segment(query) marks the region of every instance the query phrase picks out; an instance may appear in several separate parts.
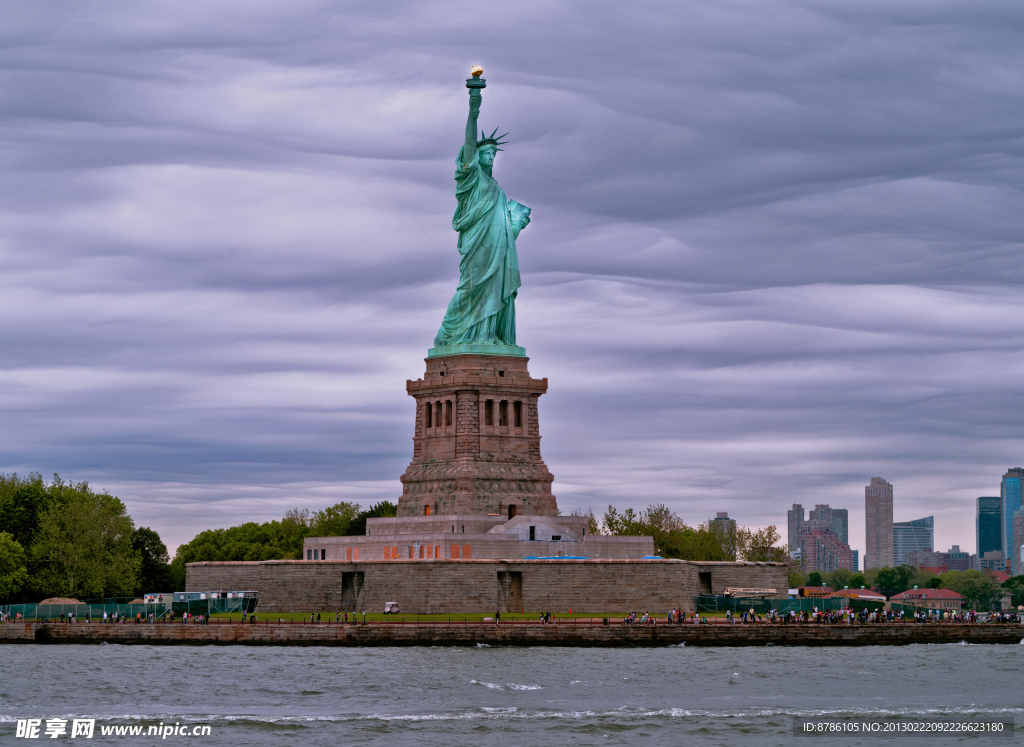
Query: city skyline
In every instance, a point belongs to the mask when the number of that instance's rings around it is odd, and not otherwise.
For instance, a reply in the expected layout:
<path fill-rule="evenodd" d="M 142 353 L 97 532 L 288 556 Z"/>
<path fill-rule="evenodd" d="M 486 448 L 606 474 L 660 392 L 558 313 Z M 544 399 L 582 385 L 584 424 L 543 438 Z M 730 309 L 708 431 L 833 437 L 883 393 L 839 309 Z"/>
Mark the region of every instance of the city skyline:
<path fill-rule="evenodd" d="M 890 522 L 892 533 L 892 565 L 910 564 L 916 565 L 912 558 L 954 557 L 953 565 L 959 566 L 969 561 L 964 559 L 973 557 L 986 568 L 986 553 L 996 552 L 994 563 L 1000 564 L 1006 561 L 1004 548 L 1009 534 L 1012 546 L 1017 548 L 1017 561 L 1022 562 L 1024 539 L 1024 510 L 1010 511 L 1010 523 L 1004 521 L 1007 504 L 1011 509 L 1021 501 L 1020 487 L 1024 476 L 1024 468 L 1008 468 L 1001 479 L 1001 496 L 980 496 L 975 499 L 975 525 L 974 550 L 959 550 L 961 543 L 950 543 L 947 550 L 941 549 L 935 538 L 934 516 Z M 819 504 L 805 514 L 805 508 L 800 504 L 793 504 L 787 511 L 787 520 L 782 527 L 786 532 L 782 537 L 789 548 L 791 556 L 800 557 L 801 541 L 800 529 L 821 522 L 831 527 L 831 531 L 857 555 L 860 549 L 847 540 L 848 509 Z M 894 499 L 894 487 L 883 478 L 875 477 L 865 489 L 865 506 L 882 499 L 883 510 L 895 515 L 897 505 Z M 1014 568 L 1012 564 L 1006 570 L 1012 575 L 1020 574 L 1020 566 Z M 855 559 L 854 565 L 860 567 Z"/>

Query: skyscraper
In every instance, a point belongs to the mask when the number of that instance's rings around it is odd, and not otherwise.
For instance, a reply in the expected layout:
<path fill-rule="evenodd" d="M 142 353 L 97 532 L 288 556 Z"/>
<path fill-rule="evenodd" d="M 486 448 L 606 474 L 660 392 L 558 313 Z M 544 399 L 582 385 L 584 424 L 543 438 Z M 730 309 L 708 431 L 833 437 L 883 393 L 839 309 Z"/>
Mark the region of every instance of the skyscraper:
<path fill-rule="evenodd" d="M 1009 468 L 1002 478 L 1001 487 L 1001 507 L 1003 527 L 1003 548 L 1007 571 L 1012 576 L 1021 574 L 1020 553 L 1019 547 L 1013 547 L 1013 529 L 1012 524 L 1014 512 L 1022 509 L 1022 479 L 1024 479 L 1024 468 Z"/>
<path fill-rule="evenodd" d="M 787 539 L 789 553 L 791 558 L 798 553 L 800 546 L 800 538 L 799 534 L 800 526 L 804 520 L 804 507 L 800 504 L 792 504 L 792 508 L 787 513 L 788 534 Z"/>
<path fill-rule="evenodd" d="M 892 524 L 893 551 L 893 562 L 895 566 L 903 565 L 909 562 L 908 554 L 913 552 L 934 550 L 934 517 L 929 516 L 923 518 L 905 522 L 897 522 Z"/>
<path fill-rule="evenodd" d="M 1002 502 L 1001 497 L 990 497 L 979 497 L 977 501 L 976 524 L 977 553 L 979 558 L 984 557 L 985 553 L 993 551 L 1003 551 L 1001 510 Z"/>
<path fill-rule="evenodd" d="M 865 570 L 873 568 L 893 567 L 893 486 L 881 477 L 872 477 L 870 483 L 865 489 L 866 545 L 864 564 Z"/>
<path fill-rule="evenodd" d="M 840 568 L 854 570 L 852 550 L 837 537 L 828 521 L 813 519 L 801 524 L 801 555 L 804 570 L 808 572 L 813 571 L 831 572 Z"/>
<path fill-rule="evenodd" d="M 1021 547 L 1024 543 L 1024 510 L 1019 510 L 1013 513 L 1012 522 L 1012 551 L 1014 554 L 1012 561 L 1015 575 L 1019 574 L 1022 568 Z"/>
<path fill-rule="evenodd" d="M 817 504 L 814 509 L 809 512 L 809 520 L 823 522 L 831 527 L 832 524 L 832 517 L 833 509 L 827 504 Z"/>
<path fill-rule="evenodd" d="M 798 530 L 799 544 L 804 571 L 830 571 L 840 568 L 854 570 L 854 555 L 841 533 L 845 531 L 848 512 L 844 509 L 832 509 L 828 504 L 818 504 L 810 511 L 808 520 L 800 523 Z"/>
<path fill-rule="evenodd" d="M 724 533 L 734 533 L 736 529 L 736 520 L 729 518 L 727 512 L 718 512 L 716 518 L 709 520 L 709 526 L 719 526 Z"/>
<path fill-rule="evenodd" d="M 849 544 L 849 517 L 847 509 L 832 509 L 832 515 L 831 522 L 833 530 L 842 542 Z"/>
<path fill-rule="evenodd" d="M 829 524 L 836 535 L 843 543 L 848 543 L 849 532 L 848 531 L 848 509 L 831 508 L 828 504 L 817 504 L 814 510 L 809 512 L 809 520 L 814 521 L 823 521 Z"/>

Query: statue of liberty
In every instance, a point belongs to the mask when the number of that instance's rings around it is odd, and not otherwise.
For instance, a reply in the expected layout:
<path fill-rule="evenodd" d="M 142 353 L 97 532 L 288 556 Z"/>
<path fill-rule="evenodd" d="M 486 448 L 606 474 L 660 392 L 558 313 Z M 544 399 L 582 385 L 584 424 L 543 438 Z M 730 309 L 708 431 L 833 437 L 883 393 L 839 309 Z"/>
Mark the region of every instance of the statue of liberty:
<path fill-rule="evenodd" d="M 463 353 L 476 353 L 523 356 L 526 351 L 516 345 L 515 318 L 515 299 L 521 283 L 515 241 L 519 233 L 530 221 L 530 208 L 508 199 L 492 175 L 493 162 L 505 135 L 495 137 L 496 129 L 488 136 L 481 132 L 479 140 L 477 124 L 485 81 L 480 76 L 483 70 L 475 66 L 467 83 L 470 100 L 465 142 L 457 156 L 455 173 L 457 205 L 452 228 L 459 232 L 460 280 L 429 354 L 433 357 Z"/>

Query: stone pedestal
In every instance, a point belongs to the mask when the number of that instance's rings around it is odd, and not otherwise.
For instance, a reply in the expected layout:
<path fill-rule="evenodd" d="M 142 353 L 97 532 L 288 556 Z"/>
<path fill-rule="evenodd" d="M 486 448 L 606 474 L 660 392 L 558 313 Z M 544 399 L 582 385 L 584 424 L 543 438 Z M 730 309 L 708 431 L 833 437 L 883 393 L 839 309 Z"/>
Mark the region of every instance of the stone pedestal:
<path fill-rule="evenodd" d="M 527 369 L 528 358 L 502 355 L 463 354 L 428 358 L 424 379 L 407 382 L 407 391 L 416 401 L 414 456 L 402 479 L 403 494 L 398 503 L 398 516 L 470 514 L 510 517 L 523 514 L 557 516 L 556 501 L 550 490 L 553 477 L 541 458 L 537 401 L 547 388 L 547 379 L 532 379 Z"/>

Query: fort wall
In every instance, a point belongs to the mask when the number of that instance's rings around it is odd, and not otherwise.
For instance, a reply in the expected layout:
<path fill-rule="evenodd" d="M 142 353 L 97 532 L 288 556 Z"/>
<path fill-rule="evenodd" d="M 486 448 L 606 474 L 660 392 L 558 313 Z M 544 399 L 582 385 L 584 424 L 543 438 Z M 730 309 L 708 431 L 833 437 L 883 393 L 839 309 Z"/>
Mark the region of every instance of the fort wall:
<path fill-rule="evenodd" d="M 303 611 L 383 611 L 385 602 L 398 602 L 403 613 L 436 614 L 493 611 L 607 612 L 692 610 L 694 597 L 702 593 L 722 593 L 731 586 L 786 589 L 787 566 L 775 563 L 705 563 L 675 560 L 443 560 L 425 561 L 400 559 L 385 561 L 320 561 L 206 562 L 187 564 L 186 588 L 190 591 L 253 589 L 259 591 L 259 613 Z"/>

